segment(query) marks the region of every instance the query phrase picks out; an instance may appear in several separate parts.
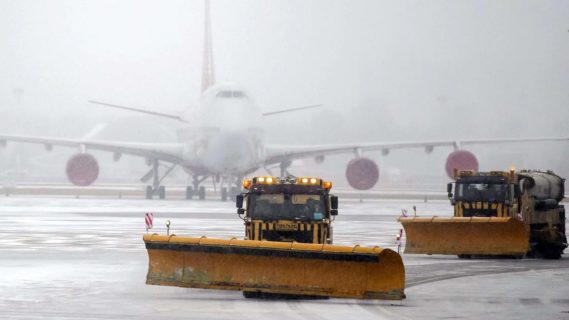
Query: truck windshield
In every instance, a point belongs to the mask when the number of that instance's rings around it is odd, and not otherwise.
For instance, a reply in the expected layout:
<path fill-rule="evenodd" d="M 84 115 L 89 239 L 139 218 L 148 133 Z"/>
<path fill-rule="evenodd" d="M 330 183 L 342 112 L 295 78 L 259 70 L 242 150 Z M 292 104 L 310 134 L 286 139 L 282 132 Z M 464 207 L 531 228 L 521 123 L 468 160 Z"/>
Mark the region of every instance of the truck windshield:
<path fill-rule="evenodd" d="M 275 194 L 250 194 L 248 205 L 248 216 L 254 219 L 262 219 L 266 220 L 271 219 L 313 220 L 321 220 L 326 218 L 324 200 L 323 195 L 311 194 L 293 194 L 277 193 Z"/>
<path fill-rule="evenodd" d="M 457 183 L 456 187 L 456 191 L 455 200 L 460 201 L 471 201 L 492 202 L 496 202 L 500 203 L 504 202 L 507 198 L 508 194 L 508 185 L 503 183 Z"/>

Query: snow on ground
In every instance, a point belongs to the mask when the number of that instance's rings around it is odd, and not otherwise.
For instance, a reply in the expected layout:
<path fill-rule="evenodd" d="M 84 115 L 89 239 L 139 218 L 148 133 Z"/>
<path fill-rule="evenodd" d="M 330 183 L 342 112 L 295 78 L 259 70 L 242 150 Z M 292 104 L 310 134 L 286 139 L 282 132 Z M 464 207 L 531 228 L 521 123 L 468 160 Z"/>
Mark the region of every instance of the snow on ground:
<path fill-rule="evenodd" d="M 144 284 L 148 260 L 141 237 L 145 233 L 144 212 L 153 212 L 155 217 L 155 232 L 165 233 L 164 222 L 172 220 L 172 232 L 178 234 L 227 238 L 243 236 L 243 222 L 239 220 L 232 202 L 94 199 L 11 197 L 0 199 L 0 315 L 4 319 L 243 319 L 352 319 L 430 319 L 447 318 L 470 319 L 504 319 L 569 318 L 569 272 L 569 259 L 565 258 L 560 261 L 528 260 L 503 261 L 497 260 L 460 260 L 451 256 L 403 255 L 407 276 L 407 299 L 402 302 L 366 301 L 336 299 L 309 301 L 263 301 L 244 299 L 239 292 L 150 286 Z M 340 200 L 340 213 L 334 226 L 335 242 L 339 244 L 378 245 L 395 249 L 394 238 L 400 227 L 396 219 L 404 208 L 412 215 L 414 204 L 420 216 L 450 215 L 452 209 L 447 201 L 416 202 L 401 200 Z"/>

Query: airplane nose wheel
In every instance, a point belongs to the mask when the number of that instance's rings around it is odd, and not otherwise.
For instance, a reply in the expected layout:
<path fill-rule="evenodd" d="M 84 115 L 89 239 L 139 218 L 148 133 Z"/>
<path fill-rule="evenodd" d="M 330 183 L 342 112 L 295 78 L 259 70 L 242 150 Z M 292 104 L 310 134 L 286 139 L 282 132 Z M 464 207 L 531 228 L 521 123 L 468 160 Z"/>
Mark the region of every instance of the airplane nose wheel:
<path fill-rule="evenodd" d="M 227 201 L 229 197 L 229 200 L 234 200 L 236 195 L 238 194 L 238 186 L 237 188 L 238 182 L 239 184 L 241 180 L 238 176 L 235 181 L 231 179 L 228 180 L 231 181 L 227 184 L 231 187 L 223 187 L 220 189 L 221 201 Z"/>
<path fill-rule="evenodd" d="M 206 177 L 192 176 L 193 180 L 193 187 L 191 186 L 187 186 L 186 189 L 186 199 L 191 200 L 195 195 L 200 200 L 204 200 L 205 198 L 205 187 L 199 185 L 208 177 Z"/>
<path fill-rule="evenodd" d="M 146 199 L 153 199 L 154 195 L 157 195 L 159 199 L 165 199 L 165 186 L 160 186 L 156 189 L 152 186 L 147 186 L 146 189 Z"/>

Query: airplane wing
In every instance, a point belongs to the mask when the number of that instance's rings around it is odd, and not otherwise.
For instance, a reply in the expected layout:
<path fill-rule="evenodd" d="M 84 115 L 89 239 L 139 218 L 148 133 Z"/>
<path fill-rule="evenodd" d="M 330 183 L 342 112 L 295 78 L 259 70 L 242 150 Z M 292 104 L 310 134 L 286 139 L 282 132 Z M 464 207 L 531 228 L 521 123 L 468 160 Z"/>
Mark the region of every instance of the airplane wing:
<path fill-rule="evenodd" d="M 94 104 L 100 105 L 113 108 L 125 110 L 154 116 L 166 118 L 176 120 L 186 123 L 188 122 L 179 115 L 181 114 L 175 114 L 169 113 L 159 112 L 137 108 L 114 104 L 98 101 L 90 100 L 87 102 Z"/>
<path fill-rule="evenodd" d="M 460 149 L 466 145 L 498 144 L 511 143 L 537 142 L 556 141 L 569 141 L 569 137 L 542 137 L 540 138 L 520 138 L 486 139 L 452 140 L 405 142 L 382 142 L 343 144 L 320 145 L 300 146 L 270 145 L 266 147 L 266 157 L 264 165 L 269 165 L 278 163 L 284 161 L 328 155 L 352 153 L 359 155 L 364 151 L 381 151 L 386 155 L 392 149 L 424 148 L 427 152 L 431 152 L 435 147 L 452 147 L 456 149 Z"/>
<path fill-rule="evenodd" d="M 313 105 L 309 105 L 305 106 L 282 109 L 274 111 L 266 112 L 262 113 L 262 116 L 270 116 L 272 115 L 285 113 L 298 111 L 310 109 L 323 107 L 323 104 L 315 104 Z"/>
<path fill-rule="evenodd" d="M 183 163 L 183 153 L 184 145 L 177 143 L 144 143 L 132 142 L 110 141 L 82 140 L 59 138 L 51 138 L 32 136 L 0 135 L 0 145 L 5 146 L 8 141 L 20 142 L 27 143 L 44 145 L 48 150 L 55 146 L 62 146 L 66 147 L 77 148 L 83 151 L 92 150 L 99 150 L 122 154 L 126 154 L 165 161 L 178 164 Z"/>

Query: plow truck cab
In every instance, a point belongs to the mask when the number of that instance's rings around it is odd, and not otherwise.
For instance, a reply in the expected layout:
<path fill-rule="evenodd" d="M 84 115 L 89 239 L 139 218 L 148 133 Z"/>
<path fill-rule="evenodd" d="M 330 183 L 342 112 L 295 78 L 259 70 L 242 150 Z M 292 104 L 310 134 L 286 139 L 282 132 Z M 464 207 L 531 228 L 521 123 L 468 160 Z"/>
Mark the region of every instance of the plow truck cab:
<path fill-rule="evenodd" d="M 237 212 L 245 223 L 245 239 L 222 239 L 168 235 L 148 234 L 143 237 L 149 258 L 146 284 L 210 289 L 241 290 L 245 297 L 270 297 L 274 298 L 325 297 L 400 300 L 404 298 L 405 272 L 401 256 L 392 250 L 378 247 L 346 246 L 332 245 L 332 223 L 337 213 L 338 199 L 329 193 L 333 184 L 315 177 L 281 178 L 264 176 L 242 181 L 245 192 L 236 197 Z"/>
<path fill-rule="evenodd" d="M 519 172 L 511 170 L 485 172 L 455 171 L 455 183 L 448 183 L 447 190 L 450 201 L 454 208 L 454 216 L 450 218 L 435 217 L 423 218 L 403 218 L 399 219 L 405 229 L 407 238 L 405 253 L 448 254 L 455 254 L 463 258 L 474 256 L 500 256 L 521 257 L 525 255 L 558 260 L 567 246 L 567 239 L 565 233 L 565 208 L 560 203 L 564 196 L 564 179 L 550 171 L 545 172 L 524 170 Z"/>
<path fill-rule="evenodd" d="M 245 239 L 252 240 L 259 240 L 323 244 L 333 244 L 332 222 L 338 213 L 338 198 L 329 193 L 333 183 L 312 177 L 293 178 L 257 177 L 250 180 L 245 180 L 244 185 L 246 192 L 237 196 L 236 202 L 238 213 L 244 221 L 245 227 Z"/>

